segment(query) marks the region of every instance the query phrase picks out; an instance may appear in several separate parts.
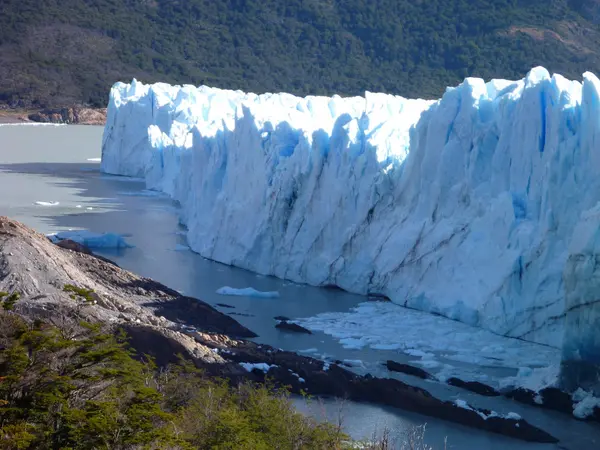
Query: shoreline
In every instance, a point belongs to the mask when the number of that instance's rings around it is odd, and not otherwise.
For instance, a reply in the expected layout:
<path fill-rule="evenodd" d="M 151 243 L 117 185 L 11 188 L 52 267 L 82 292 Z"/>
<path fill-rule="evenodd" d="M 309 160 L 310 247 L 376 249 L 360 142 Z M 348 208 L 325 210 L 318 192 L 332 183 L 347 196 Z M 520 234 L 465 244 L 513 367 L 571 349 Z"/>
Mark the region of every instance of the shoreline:
<path fill-rule="evenodd" d="M 0 124 L 10 124 L 29 123 L 33 122 L 28 118 L 29 112 L 21 110 L 17 110 L 13 111 L 9 110 L 0 110 Z"/>
<path fill-rule="evenodd" d="M 96 108 L 77 106 L 68 106 L 70 107 L 56 108 L 22 109 L 0 109 L 0 124 L 48 123 L 61 124 L 98 125 L 104 126 L 106 123 L 107 108 Z"/>
<path fill-rule="evenodd" d="M 14 305 L 14 312 L 31 321 L 41 318 L 52 321 L 83 320 L 125 330 L 129 337 L 129 343 L 138 354 L 147 354 L 153 357 L 159 367 L 177 361 L 176 355 L 180 354 L 210 376 L 226 379 L 235 384 L 244 380 L 261 383 L 272 381 L 277 386 L 288 386 L 290 392 L 296 394 L 306 393 L 318 397 L 336 397 L 394 407 L 453 423 L 530 442 L 555 443 L 558 439 L 514 413 L 503 415 L 490 410 L 472 407 L 465 402 L 445 401 L 437 398 L 425 389 L 394 379 L 355 374 L 335 362 L 330 363 L 248 340 L 256 334 L 225 314 L 199 299 L 186 296 L 152 279 L 141 277 L 95 255 L 87 247 L 67 239 L 54 244 L 45 236 L 12 219 L 0 216 L 0 259 L 9 269 L 0 281 L 0 290 L 20 293 L 20 300 Z"/>

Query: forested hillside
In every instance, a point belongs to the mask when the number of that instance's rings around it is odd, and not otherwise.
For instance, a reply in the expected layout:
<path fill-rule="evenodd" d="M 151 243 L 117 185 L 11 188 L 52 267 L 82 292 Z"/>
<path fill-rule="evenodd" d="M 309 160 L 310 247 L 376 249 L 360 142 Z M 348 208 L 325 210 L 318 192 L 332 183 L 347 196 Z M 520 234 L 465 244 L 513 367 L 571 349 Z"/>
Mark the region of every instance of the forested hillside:
<path fill-rule="evenodd" d="M 258 92 L 287 91 L 299 94 L 360 94 L 365 90 L 389 92 L 411 97 L 438 97 L 447 85 L 454 85 L 467 76 L 521 78 L 532 66 L 543 65 L 552 71 L 577 78 L 586 70 L 600 72 L 600 58 L 596 47 L 600 39 L 598 0 L 111 0 L 3 0 L 0 4 L 0 104 L 21 107 L 63 106 L 73 104 L 105 105 L 110 85 L 119 80 L 128 81 L 133 77 L 146 81 L 199 84 Z"/>

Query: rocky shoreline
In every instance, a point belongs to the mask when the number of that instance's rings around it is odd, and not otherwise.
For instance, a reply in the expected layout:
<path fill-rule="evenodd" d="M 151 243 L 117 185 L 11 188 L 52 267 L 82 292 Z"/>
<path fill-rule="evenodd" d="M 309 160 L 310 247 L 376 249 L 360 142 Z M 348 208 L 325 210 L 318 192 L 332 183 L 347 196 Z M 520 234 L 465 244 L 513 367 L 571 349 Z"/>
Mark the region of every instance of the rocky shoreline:
<path fill-rule="evenodd" d="M 0 124 L 37 123 L 69 124 L 90 125 L 105 125 L 107 110 L 106 108 L 91 108 L 79 106 L 71 106 L 73 107 L 55 108 L 49 108 L 38 110 L 12 110 L 10 109 L 0 110 Z"/>
<path fill-rule="evenodd" d="M 358 375 L 339 366 L 247 340 L 257 335 L 233 319 L 201 301 L 181 294 L 153 280 L 137 276 L 102 258 L 95 257 L 87 248 L 75 243 L 55 245 L 46 237 L 9 218 L 0 217 L 0 291 L 20 293 L 20 298 L 13 311 L 29 320 L 42 319 L 51 323 L 66 324 L 82 320 L 106 324 L 115 329 L 126 329 L 132 346 L 138 353 L 154 355 L 158 366 L 176 361 L 179 354 L 190 360 L 209 374 L 234 381 L 249 380 L 261 382 L 268 378 L 276 384 L 289 386 L 292 392 L 323 396 L 332 396 L 392 406 L 463 425 L 532 442 L 554 443 L 558 441 L 553 435 L 530 424 L 516 414 L 500 415 L 493 412 L 472 407 L 465 402 L 441 401 L 422 388 L 411 386 L 399 380 Z"/>

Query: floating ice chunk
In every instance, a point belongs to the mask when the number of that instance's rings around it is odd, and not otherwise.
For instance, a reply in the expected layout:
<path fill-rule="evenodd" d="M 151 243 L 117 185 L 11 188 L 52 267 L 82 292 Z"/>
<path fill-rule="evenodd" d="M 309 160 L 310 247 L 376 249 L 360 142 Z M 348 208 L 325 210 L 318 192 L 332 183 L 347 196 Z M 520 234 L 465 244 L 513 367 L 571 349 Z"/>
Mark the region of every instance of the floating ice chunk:
<path fill-rule="evenodd" d="M 545 367 L 536 368 L 520 367 L 516 376 L 505 378 L 500 381 L 500 388 L 515 387 L 519 387 L 531 390 L 537 392 L 547 387 L 554 386 L 557 384 L 559 373 L 559 363 L 556 362 Z"/>
<path fill-rule="evenodd" d="M 277 365 L 270 365 L 266 363 L 248 363 L 243 362 L 239 363 L 246 371 L 251 372 L 255 369 L 263 371 L 265 373 L 267 373 L 271 368 L 278 367 Z"/>
<path fill-rule="evenodd" d="M 48 236 L 53 240 L 58 241 L 68 239 L 79 243 L 91 248 L 131 248 L 132 246 L 126 242 L 122 235 L 111 233 L 96 233 L 86 230 L 73 230 L 71 231 L 62 231 Z"/>
<path fill-rule="evenodd" d="M 34 205 L 49 207 L 53 206 L 57 206 L 61 203 L 57 201 L 49 201 L 51 202 L 43 201 L 37 201 L 33 203 L 36 204 Z"/>
<path fill-rule="evenodd" d="M 238 296 L 242 296 L 260 298 L 279 298 L 279 292 L 275 291 L 259 291 L 255 289 L 250 287 L 244 288 L 234 288 L 227 286 L 225 286 L 218 289 L 216 293 L 221 295 Z"/>
<path fill-rule="evenodd" d="M 92 162 L 101 162 L 101 158 L 88 158 L 87 161 Z"/>
<path fill-rule="evenodd" d="M 585 391 L 583 389 L 579 388 L 572 396 L 574 402 L 573 416 L 579 419 L 585 419 L 593 415 L 596 409 L 596 408 L 600 409 L 600 398 L 595 398 L 592 394 Z"/>

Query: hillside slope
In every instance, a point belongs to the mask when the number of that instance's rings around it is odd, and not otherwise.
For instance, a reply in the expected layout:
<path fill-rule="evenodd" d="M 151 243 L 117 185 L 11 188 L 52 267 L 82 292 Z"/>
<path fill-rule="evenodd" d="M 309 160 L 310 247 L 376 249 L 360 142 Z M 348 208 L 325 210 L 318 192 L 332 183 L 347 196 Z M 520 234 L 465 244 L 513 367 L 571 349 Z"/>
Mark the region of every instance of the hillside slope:
<path fill-rule="evenodd" d="M 189 0 L 183 1 L 171 0 L 5 0 L 0 7 L 0 105 L 16 107 L 52 107 L 83 103 L 99 106 L 106 105 L 109 87 L 117 80 L 128 81 L 134 76 L 145 82 L 162 81 L 173 83 L 207 84 L 212 86 L 258 92 L 286 91 L 297 94 L 360 94 L 365 90 L 389 92 L 411 97 L 439 97 L 446 85 L 454 85 L 466 76 L 521 78 L 532 66 L 543 65 L 551 71 L 578 79 L 585 70 L 599 71 L 600 59 L 595 44 L 600 36 L 598 2 L 578 0 L 430 0 L 426 1 L 394 0 Z"/>

